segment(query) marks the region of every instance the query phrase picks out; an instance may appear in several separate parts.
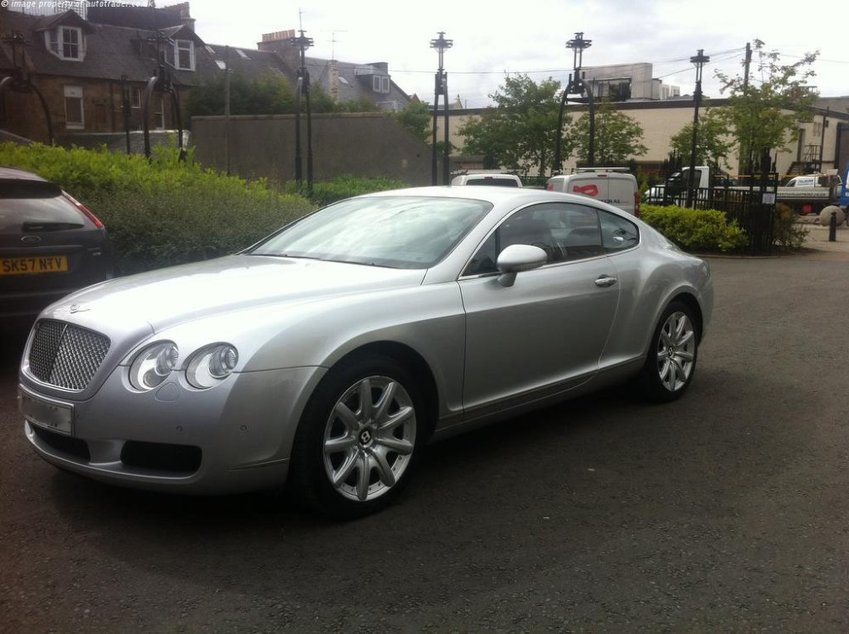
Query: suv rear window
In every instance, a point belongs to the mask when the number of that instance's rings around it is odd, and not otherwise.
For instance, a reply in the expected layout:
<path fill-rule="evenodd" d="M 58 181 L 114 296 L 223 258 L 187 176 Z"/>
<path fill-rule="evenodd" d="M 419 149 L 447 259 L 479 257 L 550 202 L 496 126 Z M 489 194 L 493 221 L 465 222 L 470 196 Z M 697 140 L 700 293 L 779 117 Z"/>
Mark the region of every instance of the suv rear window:
<path fill-rule="evenodd" d="M 38 230 L 39 225 L 53 225 L 53 228 L 61 228 L 84 227 L 86 223 L 85 217 L 55 188 L 59 193 L 50 197 L 46 196 L 47 189 L 43 189 L 34 197 L 10 197 L 0 193 L 0 233 L 17 233 L 23 230 Z"/>
<path fill-rule="evenodd" d="M 475 179 L 469 179 L 466 184 L 472 186 L 498 186 L 517 187 L 519 186 L 518 182 L 514 179 L 495 177 L 485 177 L 487 178 Z"/>
<path fill-rule="evenodd" d="M 13 198 L 11 199 L 34 198 L 52 198 L 61 195 L 61 190 L 59 186 L 51 182 L 33 180 L 11 179 L 0 179 L 0 199 Z"/>

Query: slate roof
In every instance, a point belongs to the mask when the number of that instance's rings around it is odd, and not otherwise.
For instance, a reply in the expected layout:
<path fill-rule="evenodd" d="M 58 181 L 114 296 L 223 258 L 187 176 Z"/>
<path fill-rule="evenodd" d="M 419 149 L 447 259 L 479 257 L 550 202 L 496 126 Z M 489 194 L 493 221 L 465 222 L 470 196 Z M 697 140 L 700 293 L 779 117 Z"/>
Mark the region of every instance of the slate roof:
<path fill-rule="evenodd" d="M 181 25 L 181 16 L 179 11 L 168 7 L 154 9 L 147 7 L 123 6 L 109 6 L 105 7 L 89 6 L 87 10 L 88 22 L 105 25 L 120 26 L 132 28 L 142 28 L 148 30 L 162 29 L 168 27 Z"/>
<path fill-rule="evenodd" d="M 363 64 L 335 61 L 339 79 L 337 83 L 338 101 L 351 101 L 363 98 L 376 102 L 395 102 L 397 109 L 401 109 L 410 102 L 411 98 L 390 79 L 390 93 L 377 93 L 372 90 L 372 75 L 389 76 L 384 63 Z M 333 61 L 324 59 L 306 57 L 305 64 L 310 76 L 311 85 L 320 85 L 323 91 L 329 95 L 331 94 L 332 74 L 331 70 Z"/>
<path fill-rule="evenodd" d="M 223 72 L 218 62 L 226 62 L 233 73 L 249 81 L 254 81 L 272 75 L 283 75 L 294 87 L 296 79 L 296 73 L 288 67 L 277 53 L 237 47 L 229 47 L 229 59 L 226 45 L 209 44 L 204 46 L 204 54 L 209 55 L 211 66 L 207 64 L 202 68 L 198 67 L 198 72 L 202 74 L 205 80 L 220 76 Z M 212 50 L 211 54 L 208 49 Z"/>
<path fill-rule="evenodd" d="M 227 46 L 214 44 L 208 45 L 188 26 L 182 24 L 178 13 L 137 7 L 127 7 L 122 9 L 99 12 L 89 9 L 89 21 L 85 20 L 72 11 L 52 16 L 35 16 L 8 10 L 0 10 L 0 35 L 7 36 L 14 32 L 22 33 L 26 42 L 27 70 L 39 75 L 109 80 L 120 80 L 124 75 L 130 82 L 145 82 L 155 73 L 158 66 L 156 33 L 171 39 L 191 39 L 195 44 L 195 71 L 181 70 L 169 66 L 173 82 L 179 86 L 193 86 L 213 81 L 222 76 Z M 365 98 L 378 103 L 387 102 L 392 107 L 403 108 L 411 99 L 391 80 L 389 93 L 376 93 L 372 87 L 372 74 L 388 76 L 386 63 L 358 64 L 307 57 L 306 62 L 313 85 L 319 84 L 327 94 L 331 94 L 331 64 L 335 63 L 338 73 L 338 101 L 346 101 Z M 230 47 L 229 66 L 234 74 L 251 81 L 270 75 L 283 76 L 294 86 L 297 73 L 278 52 Z M 64 60 L 51 53 L 45 45 L 43 33 L 60 25 L 76 26 L 85 31 L 85 56 L 83 61 Z M 12 69 L 11 46 L 0 41 L 0 71 Z M 144 26 L 159 25 L 159 30 L 128 25 L 134 22 Z M 160 47 L 169 46 L 167 42 L 160 41 Z"/>
<path fill-rule="evenodd" d="M 46 18 L 9 11 L 3 15 L 2 31 L 4 36 L 16 31 L 22 33 L 26 42 L 27 69 L 41 75 L 118 80 L 124 75 L 131 81 L 145 81 L 152 76 L 158 66 L 155 40 L 157 32 L 149 30 L 115 26 L 94 24 L 84 21 L 72 11 Z M 86 25 L 85 46 L 85 56 L 83 61 L 63 60 L 52 54 L 45 46 L 43 32 L 59 25 L 80 26 L 80 22 Z M 174 69 L 171 74 L 177 84 L 192 85 L 196 83 L 193 71 L 182 71 Z M 187 28 L 179 27 L 171 34 L 179 34 L 181 38 L 194 40 L 202 44 L 202 40 Z M 0 48 L 5 49 L 5 57 L 9 58 L 10 46 L 0 43 Z"/>

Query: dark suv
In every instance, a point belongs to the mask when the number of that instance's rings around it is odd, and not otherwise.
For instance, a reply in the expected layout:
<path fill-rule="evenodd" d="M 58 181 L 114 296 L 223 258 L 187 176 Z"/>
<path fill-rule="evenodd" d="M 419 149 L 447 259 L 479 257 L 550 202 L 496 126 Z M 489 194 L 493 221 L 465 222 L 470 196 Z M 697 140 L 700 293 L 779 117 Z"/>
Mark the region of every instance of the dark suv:
<path fill-rule="evenodd" d="M 104 225 L 92 212 L 57 186 L 28 171 L 0 167 L 0 322 L 7 325 L 11 322 L 31 322 L 44 307 L 74 290 L 112 277 L 111 254 Z"/>

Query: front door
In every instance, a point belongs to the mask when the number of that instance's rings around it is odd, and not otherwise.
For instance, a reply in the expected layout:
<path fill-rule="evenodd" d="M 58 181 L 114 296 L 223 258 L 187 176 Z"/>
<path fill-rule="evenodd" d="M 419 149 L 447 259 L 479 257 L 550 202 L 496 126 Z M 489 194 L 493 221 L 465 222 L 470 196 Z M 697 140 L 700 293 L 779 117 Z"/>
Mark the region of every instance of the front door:
<path fill-rule="evenodd" d="M 465 410 L 487 405 L 567 387 L 584 381 L 595 372 L 616 313 L 619 291 L 615 266 L 602 247 L 598 216 L 594 208 L 570 203 L 549 203 L 525 208 L 508 217 L 481 247 L 459 282 L 466 314 L 466 358 L 464 392 Z M 511 286 L 502 286 L 495 265 L 497 254 L 505 247 L 515 243 L 533 244 L 547 250 L 549 262 L 538 269 L 519 273 Z"/>

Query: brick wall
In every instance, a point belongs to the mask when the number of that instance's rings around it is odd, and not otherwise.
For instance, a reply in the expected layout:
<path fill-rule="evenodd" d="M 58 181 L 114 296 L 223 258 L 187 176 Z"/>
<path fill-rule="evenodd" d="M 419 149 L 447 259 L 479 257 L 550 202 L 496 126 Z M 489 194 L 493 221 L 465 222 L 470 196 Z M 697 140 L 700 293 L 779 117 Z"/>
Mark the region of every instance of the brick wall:
<path fill-rule="evenodd" d="M 121 85 L 119 81 L 80 78 L 41 76 L 32 81 L 41 92 L 48 105 L 55 137 L 78 133 L 124 132 Z M 13 92 L 7 89 L 4 93 L 6 119 L 0 125 L 3 129 L 23 137 L 42 142 L 48 142 L 47 124 L 42 106 L 35 93 L 25 94 Z M 84 126 L 68 126 L 66 119 L 65 102 L 65 86 L 74 86 L 82 89 Z M 176 128 L 176 119 L 173 115 L 170 96 L 161 94 L 164 110 L 165 129 Z M 154 92 L 150 108 L 150 126 L 152 130 L 158 128 L 161 121 L 156 114 L 159 109 L 156 100 L 161 96 Z M 141 108 L 131 108 L 130 130 L 141 130 L 143 125 Z M 180 105 L 183 119 L 187 94 L 180 91 Z M 144 93 L 144 84 L 137 83 L 130 86 Z"/>

